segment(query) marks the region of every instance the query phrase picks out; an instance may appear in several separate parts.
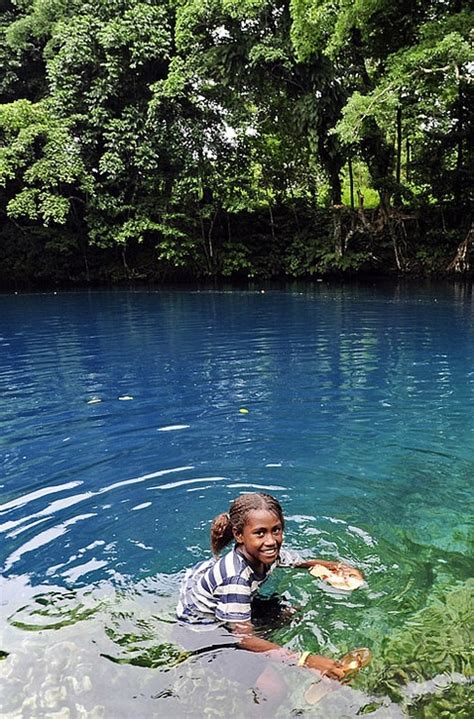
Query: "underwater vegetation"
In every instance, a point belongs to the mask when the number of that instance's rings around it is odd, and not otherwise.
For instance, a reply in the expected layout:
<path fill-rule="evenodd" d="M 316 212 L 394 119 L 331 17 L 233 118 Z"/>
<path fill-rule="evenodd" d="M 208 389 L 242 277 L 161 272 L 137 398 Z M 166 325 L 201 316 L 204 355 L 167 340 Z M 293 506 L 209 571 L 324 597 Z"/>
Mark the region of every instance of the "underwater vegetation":
<path fill-rule="evenodd" d="M 403 627 L 384 640 L 379 654 L 375 656 L 371 671 L 357 679 L 357 685 L 370 693 L 387 695 L 404 709 L 408 716 L 423 719 L 443 717 L 456 717 L 460 719 L 468 719 L 473 716 L 472 667 L 472 651 L 474 632 L 473 610 L 474 600 L 474 580 L 470 579 L 451 589 L 433 594 L 428 601 L 427 605 L 412 616 Z"/>
<path fill-rule="evenodd" d="M 308 599 L 303 618 L 291 625 L 275 627 L 272 635 L 282 642 L 299 649 L 302 642 L 317 649 L 318 636 L 325 646 L 324 652 L 339 656 L 344 645 L 355 639 L 360 642 L 363 633 L 373 653 L 373 663 L 351 681 L 313 706 L 305 705 L 304 694 L 311 679 L 309 672 L 279 667 L 290 693 L 275 716 L 307 716 L 334 719 L 341 716 L 408 717 L 415 719 L 472 719 L 474 703 L 472 684 L 472 649 L 474 633 L 474 578 L 456 582 L 451 571 L 456 565 L 458 576 L 466 576 L 465 558 L 451 554 L 451 561 L 441 564 L 436 550 L 420 550 L 418 568 L 437 566 L 436 581 L 427 583 L 425 573 L 420 586 L 409 578 L 419 574 L 412 571 L 403 581 L 399 601 L 408 603 L 405 612 L 394 592 L 382 599 L 382 606 L 366 595 L 353 593 L 350 607 L 332 595 L 310 592 L 309 576 L 302 575 L 293 587 L 293 599 Z M 97 661 L 151 670 L 158 681 L 152 698 L 172 709 L 193 712 L 204 697 L 216 716 L 228 716 L 230 701 L 237 717 L 254 704 L 258 708 L 259 699 L 238 685 L 231 676 L 213 676 L 220 663 L 220 650 L 186 652 L 173 641 L 174 605 L 171 597 L 143 591 L 142 586 L 138 594 L 85 591 L 51 591 L 36 595 L 10 616 L 8 624 L 12 629 L 36 635 L 40 641 L 50 642 L 57 631 L 78 624 L 83 626 L 82 634 L 94 642 Z M 362 618 L 362 629 L 355 631 L 347 616 Z M 330 629 L 333 621 L 341 623 L 341 630 L 334 629 L 332 638 Z M 378 621 L 384 612 L 390 617 L 385 624 Z M 8 659 L 7 651 L 1 651 L 0 659 Z M 307 620 L 307 613 L 314 618 L 313 626 Z M 294 596 L 297 585 L 302 597 Z M 397 612 L 389 614 L 394 605 Z"/>

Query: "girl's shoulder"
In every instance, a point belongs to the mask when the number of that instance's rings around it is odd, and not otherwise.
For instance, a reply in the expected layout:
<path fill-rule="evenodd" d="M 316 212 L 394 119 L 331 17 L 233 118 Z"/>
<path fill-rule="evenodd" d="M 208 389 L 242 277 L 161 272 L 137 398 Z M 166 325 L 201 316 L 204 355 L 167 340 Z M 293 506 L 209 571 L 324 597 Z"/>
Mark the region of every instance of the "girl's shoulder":
<path fill-rule="evenodd" d="M 203 577 L 211 577 L 213 585 L 224 583 L 233 577 L 240 576 L 247 570 L 247 566 L 240 554 L 233 549 L 220 557 L 213 557 L 199 562 L 186 571 L 186 575 L 195 581 Z"/>
<path fill-rule="evenodd" d="M 215 564 L 216 560 L 213 556 L 212 558 L 200 561 L 187 569 L 186 569 L 184 577 L 184 582 L 195 581 L 203 575 Z"/>
<path fill-rule="evenodd" d="M 221 557 L 217 559 L 210 569 L 215 581 L 219 584 L 224 584 L 239 578 L 247 579 L 251 569 L 242 556 L 233 548 Z"/>
<path fill-rule="evenodd" d="M 220 565 L 219 568 L 223 570 L 227 576 L 241 574 L 245 569 L 247 565 L 241 554 L 234 547 L 221 557 L 218 561 Z"/>

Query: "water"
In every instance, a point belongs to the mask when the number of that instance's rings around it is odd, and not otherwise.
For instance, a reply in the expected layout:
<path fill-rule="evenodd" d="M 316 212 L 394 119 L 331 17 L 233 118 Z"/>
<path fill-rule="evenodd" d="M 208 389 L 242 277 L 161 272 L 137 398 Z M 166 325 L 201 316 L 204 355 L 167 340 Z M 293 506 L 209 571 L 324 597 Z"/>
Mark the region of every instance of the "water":
<path fill-rule="evenodd" d="M 5 619 L 0 649 L 9 655 L 0 663 L 5 717 L 135 717 L 274 716 L 264 701 L 235 681 L 242 652 L 227 649 L 235 674 L 221 677 L 214 670 L 223 650 L 186 658 L 173 641 L 174 610 L 182 569 L 209 555 L 208 524 L 240 491 L 267 490 L 280 499 L 287 519 L 286 544 L 307 555 L 346 559 L 364 570 L 369 586 L 348 596 L 321 586 L 305 572 L 279 570 L 270 587 L 305 608 L 290 624 L 273 630 L 273 639 L 288 646 L 338 656 L 357 644 L 371 646 L 375 660 L 356 680 L 309 707 L 303 696 L 313 677 L 300 669 L 278 667 L 289 688 L 276 716 L 442 716 L 468 717 L 468 639 L 472 533 L 469 514 L 473 463 L 474 348 L 473 295 L 468 287 L 335 287 L 320 285 L 261 291 L 144 291 L 0 296 L 1 462 L 2 613 Z"/>

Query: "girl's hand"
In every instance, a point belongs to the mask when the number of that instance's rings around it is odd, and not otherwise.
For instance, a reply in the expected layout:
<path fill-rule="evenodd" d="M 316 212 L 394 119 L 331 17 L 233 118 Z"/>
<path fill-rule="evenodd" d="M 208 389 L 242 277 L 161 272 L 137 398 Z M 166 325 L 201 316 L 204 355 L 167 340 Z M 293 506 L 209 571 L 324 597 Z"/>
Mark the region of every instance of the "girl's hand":
<path fill-rule="evenodd" d="M 306 652 L 302 658 L 304 662 L 301 666 L 318 671 L 322 676 L 341 681 L 353 675 L 372 661 L 372 652 L 366 646 L 352 650 L 338 661 L 319 655 L 308 655 L 305 659 Z"/>
<path fill-rule="evenodd" d="M 330 678 L 339 680 L 343 679 L 346 673 L 342 665 L 338 662 L 329 658 L 318 655 L 309 655 L 306 660 L 303 667 L 318 671 L 321 674 Z"/>

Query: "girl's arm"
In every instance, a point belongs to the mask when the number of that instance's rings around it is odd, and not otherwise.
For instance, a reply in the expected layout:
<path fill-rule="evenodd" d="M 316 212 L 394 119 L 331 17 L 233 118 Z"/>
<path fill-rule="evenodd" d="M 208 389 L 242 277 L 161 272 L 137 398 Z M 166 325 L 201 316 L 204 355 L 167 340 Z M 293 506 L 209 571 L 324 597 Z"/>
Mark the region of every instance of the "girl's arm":
<path fill-rule="evenodd" d="M 294 652 L 262 638 L 257 636 L 253 632 L 253 625 L 249 622 L 236 623 L 231 625 L 232 632 L 240 638 L 238 646 L 243 649 L 259 653 L 267 653 L 270 658 L 286 663 L 294 665 L 298 665 L 302 656 L 300 653 Z M 317 670 L 322 674 L 334 679 L 342 679 L 345 673 L 340 663 L 324 656 L 309 654 L 300 665 L 306 668 Z"/>

